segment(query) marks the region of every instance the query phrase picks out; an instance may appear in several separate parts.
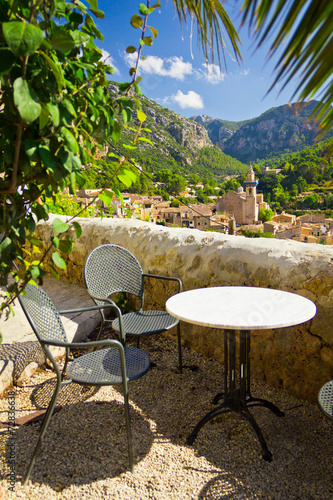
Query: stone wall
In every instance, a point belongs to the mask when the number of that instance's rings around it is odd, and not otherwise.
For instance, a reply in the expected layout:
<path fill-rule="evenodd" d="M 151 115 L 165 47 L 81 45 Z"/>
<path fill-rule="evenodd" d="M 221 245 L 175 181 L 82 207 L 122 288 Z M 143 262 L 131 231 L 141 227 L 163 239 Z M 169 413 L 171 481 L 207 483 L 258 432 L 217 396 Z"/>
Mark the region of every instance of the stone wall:
<path fill-rule="evenodd" d="M 253 239 L 191 229 L 167 228 L 134 220 L 104 219 L 79 219 L 83 232 L 73 251 L 67 258 L 67 268 L 60 277 L 71 282 L 83 284 L 83 266 L 88 253 L 98 245 L 108 243 L 118 244 L 125 247 L 135 255 L 141 264 L 144 272 L 180 277 L 185 290 L 202 287 L 215 286 L 253 286 L 275 288 L 300 294 L 314 301 L 317 306 L 317 314 L 313 320 L 297 327 L 252 332 L 252 361 L 251 370 L 253 377 L 266 381 L 276 388 L 283 389 L 297 396 L 314 402 L 321 384 L 333 378 L 333 248 L 321 245 L 300 243 L 286 240 L 264 239 Z M 184 345 L 197 350 L 212 358 L 223 361 L 223 341 L 221 331 L 182 323 L 182 336 Z M 162 308 L 169 295 L 175 292 L 170 284 L 153 280 L 150 287 L 150 293 L 146 294 L 148 308 Z M 51 222 L 38 226 L 46 245 L 52 233 Z"/>

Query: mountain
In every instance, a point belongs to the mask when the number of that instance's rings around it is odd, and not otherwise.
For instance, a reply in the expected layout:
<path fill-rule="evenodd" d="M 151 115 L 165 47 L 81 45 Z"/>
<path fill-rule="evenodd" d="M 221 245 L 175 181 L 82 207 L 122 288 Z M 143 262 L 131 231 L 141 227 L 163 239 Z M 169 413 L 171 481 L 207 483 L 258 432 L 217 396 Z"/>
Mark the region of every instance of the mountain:
<path fill-rule="evenodd" d="M 242 122 L 229 122 L 222 120 L 209 118 L 205 114 L 203 119 L 199 116 L 191 117 L 196 123 L 201 123 L 207 130 L 210 138 L 214 144 L 219 146 L 223 152 L 243 162 L 248 162 L 277 155 L 296 152 L 310 146 L 315 142 L 316 130 L 307 120 L 318 102 L 311 101 L 301 105 L 291 104 L 270 109 L 256 118 Z"/>
<path fill-rule="evenodd" d="M 228 175 L 236 175 L 247 171 L 247 166 L 221 151 L 219 147 L 213 144 L 205 127 L 200 123 L 184 117 L 168 109 L 161 106 L 154 101 L 144 96 L 140 96 L 141 107 L 146 116 L 143 128 L 151 130 L 145 136 L 153 142 L 153 146 L 143 141 L 138 142 L 138 149 L 131 152 L 131 156 L 149 172 L 155 173 L 162 169 L 168 169 L 184 176 L 188 174 L 199 173 L 204 177 L 222 178 Z M 109 91 L 111 95 L 119 95 L 119 89 L 116 82 L 110 82 Z M 130 139 L 130 132 L 123 132 L 123 140 Z M 116 145 L 120 151 L 122 145 Z"/>

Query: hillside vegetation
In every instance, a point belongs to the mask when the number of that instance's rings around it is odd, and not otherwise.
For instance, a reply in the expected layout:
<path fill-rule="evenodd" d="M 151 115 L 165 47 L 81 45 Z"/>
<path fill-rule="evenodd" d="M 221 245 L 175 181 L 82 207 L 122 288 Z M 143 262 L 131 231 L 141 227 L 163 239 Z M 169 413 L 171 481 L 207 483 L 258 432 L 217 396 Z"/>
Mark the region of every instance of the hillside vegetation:
<path fill-rule="evenodd" d="M 264 197 L 267 202 L 272 203 L 275 208 L 287 210 L 333 209 L 333 160 L 331 156 L 327 156 L 327 152 L 326 148 L 327 142 L 322 142 L 310 148 L 307 148 L 300 152 L 261 162 L 254 166 L 255 174 L 259 181 L 258 189 L 264 193 Z M 264 166 L 274 169 L 282 170 L 278 173 L 270 172 L 263 176 L 261 169 Z"/>
<path fill-rule="evenodd" d="M 266 158 L 299 151 L 314 144 L 316 135 L 316 128 L 307 120 L 318 102 L 312 101 L 299 106 L 292 104 L 269 109 L 258 117 L 244 122 L 226 122 L 222 120 L 214 120 L 207 117 L 201 120 L 200 116 L 194 117 L 195 121 L 204 125 L 210 138 L 214 144 L 219 146 L 224 152 L 243 162 L 257 161 Z M 333 133 L 329 133 L 327 138 L 332 137 Z"/>

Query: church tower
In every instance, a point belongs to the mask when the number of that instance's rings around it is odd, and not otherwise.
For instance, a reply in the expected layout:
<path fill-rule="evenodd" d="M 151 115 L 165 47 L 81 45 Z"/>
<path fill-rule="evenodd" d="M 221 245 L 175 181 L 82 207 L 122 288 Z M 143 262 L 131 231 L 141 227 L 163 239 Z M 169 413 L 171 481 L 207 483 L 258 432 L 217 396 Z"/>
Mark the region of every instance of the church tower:
<path fill-rule="evenodd" d="M 244 183 L 246 191 L 246 197 L 244 207 L 244 220 L 246 220 L 248 224 L 252 224 L 258 221 L 259 209 L 257 203 L 257 198 L 256 187 L 258 182 L 255 178 L 255 174 L 251 165 L 247 174 L 247 179 Z"/>
<path fill-rule="evenodd" d="M 244 183 L 246 190 L 246 197 L 255 197 L 256 199 L 256 187 L 258 183 L 259 182 L 255 179 L 255 175 L 252 167 L 251 165 L 247 174 L 247 179 Z"/>

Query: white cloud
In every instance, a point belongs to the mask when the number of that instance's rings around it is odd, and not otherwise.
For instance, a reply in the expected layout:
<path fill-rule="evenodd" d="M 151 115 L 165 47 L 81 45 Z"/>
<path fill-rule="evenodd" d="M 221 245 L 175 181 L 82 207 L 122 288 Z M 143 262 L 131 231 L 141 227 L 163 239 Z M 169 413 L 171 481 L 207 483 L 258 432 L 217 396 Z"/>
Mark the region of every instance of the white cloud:
<path fill-rule="evenodd" d="M 203 100 L 201 96 L 200 95 L 193 91 L 189 91 L 187 94 L 183 94 L 183 92 L 179 90 L 178 90 L 177 94 L 173 94 L 170 98 L 171 100 L 175 102 L 183 109 L 187 108 L 202 109 L 204 106 Z"/>
<path fill-rule="evenodd" d="M 204 71 L 200 70 L 199 69 L 198 76 L 201 78 L 205 78 L 209 83 L 213 84 L 217 84 L 223 81 L 224 81 L 225 75 L 222 71 L 221 71 L 219 66 L 214 64 L 205 64 L 201 65 L 205 68 Z"/>
<path fill-rule="evenodd" d="M 114 70 L 114 74 L 120 74 L 120 72 L 118 68 L 115 65 L 113 61 L 113 59 L 109 52 L 103 49 L 99 49 L 102 51 L 102 60 L 107 64 L 111 66 Z"/>
<path fill-rule="evenodd" d="M 139 73 L 144 74 L 153 74 L 161 76 L 168 76 L 175 79 L 183 81 L 186 75 L 189 75 L 193 73 L 193 68 L 191 63 L 183 61 L 182 57 L 175 56 L 170 58 L 165 59 L 155 56 L 149 56 L 145 59 L 140 61 L 139 66 Z M 125 62 L 130 66 L 135 66 L 137 58 L 137 53 L 125 54 Z"/>
<path fill-rule="evenodd" d="M 240 76 L 246 76 L 250 73 L 250 69 L 245 69 L 239 72 Z"/>

